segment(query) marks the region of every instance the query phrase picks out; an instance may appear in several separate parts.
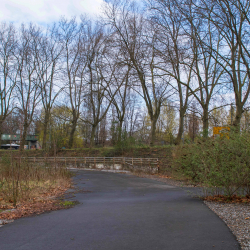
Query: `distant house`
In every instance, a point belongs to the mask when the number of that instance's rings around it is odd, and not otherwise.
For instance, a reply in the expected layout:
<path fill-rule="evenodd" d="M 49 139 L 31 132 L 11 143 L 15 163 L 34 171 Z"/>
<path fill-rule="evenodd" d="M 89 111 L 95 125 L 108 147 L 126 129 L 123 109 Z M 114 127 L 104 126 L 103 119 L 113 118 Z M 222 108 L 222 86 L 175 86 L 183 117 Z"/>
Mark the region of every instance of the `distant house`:
<path fill-rule="evenodd" d="M 20 138 L 20 134 L 10 135 L 12 134 L 2 134 L 1 139 L 2 140 L 1 149 L 7 149 L 11 147 L 17 149 L 19 148 Z M 37 135 L 27 135 L 26 138 L 26 143 L 25 148 L 28 149 L 34 149 L 39 148 L 38 139 L 39 136 Z"/>

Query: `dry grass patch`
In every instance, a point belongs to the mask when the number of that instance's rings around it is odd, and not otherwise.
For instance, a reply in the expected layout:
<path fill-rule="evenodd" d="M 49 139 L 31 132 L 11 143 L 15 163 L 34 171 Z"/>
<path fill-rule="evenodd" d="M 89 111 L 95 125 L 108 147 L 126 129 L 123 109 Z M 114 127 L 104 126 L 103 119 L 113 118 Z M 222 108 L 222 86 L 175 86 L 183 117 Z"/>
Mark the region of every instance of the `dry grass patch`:
<path fill-rule="evenodd" d="M 60 205 L 60 201 L 58 197 L 62 196 L 67 189 L 71 187 L 71 174 L 64 166 L 57 163 L 47 164 L 36 164 L 24 161 L 21 157 L 17 158 L 6 156 L 8 157 L 2 157 L 0 164 L 0 211 L 0 219 L 13 219 L 34 214 L 39 214 L 45 211 L 60 209 L 65 207 Z M 10 212 L 6 212 L 6 210 L 11 210 Z"/>

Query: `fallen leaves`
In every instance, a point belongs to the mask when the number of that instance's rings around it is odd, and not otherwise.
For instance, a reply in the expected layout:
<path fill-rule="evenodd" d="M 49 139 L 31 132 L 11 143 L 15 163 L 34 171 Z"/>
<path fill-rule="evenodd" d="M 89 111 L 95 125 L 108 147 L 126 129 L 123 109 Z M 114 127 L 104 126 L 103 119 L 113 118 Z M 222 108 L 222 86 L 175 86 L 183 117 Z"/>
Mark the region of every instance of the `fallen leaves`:
<path fill-rule="evenodd" d="M 227 203 L 250 203 L 250 197 L 249 195 L 243 196 L 233 195 L 229 197 L 230 196 L 222 195 L 216 195 L 212 196 L 208 196 L 204 198 L 204 200 L 211 201 Z"/>
<path fill-rule="evenodd" d="M 44 193 L 38 197 L 35 197 L 29 200 L 19 202 L 15 208 L 11 203 L 7 204 L 0 204 L 0 209 L 4 211 L 0 211 L 0 219 L 9 220 L 18 219 L 18 218 L 30 216 L 39 214 L 50 211 L 62 209 L 63 209 L 67 208 L 64 206 L 59 198 L 62 197 L 62 196 L 69 187 L 65 187 L 61 186 L 58 188 L 51 189 Z"/>
<path fill-rule="evenodd" d="M 159 178 L 171 179 L 172 177 L 165 175 L 158 175 Z"/>
<path fill-rule="evenodd" d="M 14 210 L 13 208 L 12 211 L 0 213 L 0 219 L 4 219 L 8 220 L 17 219 L 22 217 L 26 217 L 32 215 L 40 214 L 45 212 L 54 210 L 63 209 L 64 207 L 60 205 L 58 201 L 48 201 L 50 200 L 47 201 L 39 202 L 22 204 L 17 206 Z"/>

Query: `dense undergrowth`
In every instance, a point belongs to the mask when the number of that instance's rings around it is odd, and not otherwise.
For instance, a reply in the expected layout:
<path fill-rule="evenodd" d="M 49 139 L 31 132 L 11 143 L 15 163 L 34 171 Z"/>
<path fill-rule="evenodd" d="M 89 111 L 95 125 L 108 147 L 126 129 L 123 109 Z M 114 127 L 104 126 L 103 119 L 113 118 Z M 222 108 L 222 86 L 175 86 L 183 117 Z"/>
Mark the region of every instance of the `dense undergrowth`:
<path fill-rule="evenodd" d="M 205 187 L 206 191 L 206 195 L 224 195 L 228 197 L 246 195 L 250 196 L 250 132 L 235 133 L 230 131 L 230 136 L 226 135 L 216 138 L 199 138 L 193 143 L 176 146 L 157 146 L 151 147 L 144 145 L 133 145 L 133 143 L 123 144 L 113 147 L 66 149 L 59 150 L 56 155 L 58 157 L 124 157 L 149 158 L 158 158 L 160 163 L 160 174 L 166 175 L 175 178 L 188 181 L 193 184 Z M 68 174 L 65 169 L 60 168 L 60 171 L 52 166 L 40 165 L 42 166 L 31 167 L 31 163 L 21 162 L 22 168 L 15 160 L 11 166 L 10 159 L 12 152 L 0 151 L 3 159 L 1 164 L 0 179 L 0 190 L 5 200 L 12 199 L 17 196 L 23 199 L 28 199 L 32 196 L 32 192 L 39 189 L 37 187 L 43 183 L 43 188 L 52 187 L 55 183 L 55 179 L 64 181 Z M 32 156 L 36 157 L 43 156 L 53 156 L 53 152 L 48 152 L 40 150 L 30 150 L 24 152 L 25 156 Z M 16 180 L 19 184 L 17 194 L 12 190 L 16 190 Z M 17 151 L 12 153 L 17 156 Z"/>
<path fill-rule="evenodd" d="M 246 132 L 238 133 L 230 132 L 229 136 L 227 135 L 217 138 L 198 139 L 194 144 L 181 145 L 175 148 L 173 155 L 173 169 L 182 176 L 188 179 L 193 183 L 206 187 L 206 195 L 224 195 L 228 197 L 232 197 L 235 195 L 250 195 L 250 133 Z"/>

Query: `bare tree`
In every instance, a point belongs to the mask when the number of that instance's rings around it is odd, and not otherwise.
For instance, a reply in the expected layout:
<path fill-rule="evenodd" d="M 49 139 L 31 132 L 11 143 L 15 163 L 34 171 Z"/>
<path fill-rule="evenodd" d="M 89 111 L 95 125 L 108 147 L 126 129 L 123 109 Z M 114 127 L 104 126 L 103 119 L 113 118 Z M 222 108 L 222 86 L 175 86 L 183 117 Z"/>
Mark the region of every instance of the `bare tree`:
<path fill-rule="evenodd" d="M 58 30 L 55 24 L 52 27 L 47 29 L 46 34 L 42 36 L 36 40 L 35 48 L 36 58 L 36 71 L 38 78 L 41 91 L 41 98 L 43 106 L 44 115 L 43 126 L 43 133 L 42 148 L 45 149 L 46 147 L 47 133 L 51 111 L 54 103 L 56 99 L 61 92 L 63 88 L 58 82 L 60 81 L 61 65 L 62 67 L 61 57 L 63 50 L 62 42 L 58 33 Z"/>
<path fill-rule="evenodd" d="M 30 126 L 33 120 L 33 116 L 37 105 L 39 101 L 40 93 L 39 83 L 38 78 L 36 72 L 36 60 L 37 55 L 35 52 L 35 41 L 39 38 L 41 34 L 41 30 L 32 24 L 26 27 L 22 24 L 20 31 L 18 51 L 15 54 L 18 65 L 17 72 L 18 81 L 17 84 L 17 91 L 21 117 L 22 115 L 22 128 L 20 129 L 22 133 L 21 137 L 20 150 L 23 150 L 27 134 L 28 127 Z"/>
<path fill-rule="evenodd" d="M 211 1 L 201 1 L 201 6 L 199 6 L 200 12 L 204 18 L 205 18 L 216 27 L 217 31 L 221 35 L 224 49 L 220 51 L 213 48 L 214 57 L 218 58 L 221 66 L 228 76 L 229 80 L 228 80 L 232 85 L 235 97 L 236 111 L 236 115 L 233 123 L 239 130 L 240 121 L 244 110 L 244 106 L 248 99 L 250 91 L 250 69 L 249 65 L 250 57 L 250 35 L 249 31 L 250 27 L 250 21 L 249 17 L 250 11 L 250 2 L 247 0 L 229 0 L 215 1 L 209 0 Z"/>
<path fill-rule="evenodd" d="M 156 124 L 159 116 L 162 103 L 166 100 L 168 92 L 168 81 L 160 75 L 159 71 L 156 67 L 157 61 L 157 55 L 154 48 L 157 41 L 156 38 L 156 34 L 153 28 L 147 20 L 143 18 L 143 15 L 135 8 L 135 4 L 128 1 L 121 2 L 123 3 L 114 2 L 111 4 L 106 5 L 105 12 L 107 24 L 111 26 L 116 36 L 116 43 L 120 46 L 123 53 L 124 61 L 128 61 L 133 69 L 135 75 L 140 83 L 138 86 L 134 86 L 134 90 L 144 99 L 151 122 L 150 144 L 153 145 L 155 141 L 155 136 Z"/>
<path fill-rule="evenodd" d="M 222 49 L 222 41 L 221 34 L 212 24 L 211 19 L 204 19 L 200 13 L 199 6 L 197 6 L 198 2 L 194 0 L 189 0 L 182 4 L 178 1 L 174 2 L 179 12 L 182 16 L 182 20 L 181 25 L 187 39 L 190 44 L 190 49 L 188 50 L 190 61 L 184 64 L 188 69 L 189 67 L 188 82 L 181 82 L 181 84 L 188 88 L 188 90 L 198 102 L 202 109 L 203 131 L 203 136 L 206 137 L 208 136 L 209 118 L 209 114 L 212 110 L 209 108 L 211 101 L 214 96 L 219 97 L 219 95 L 222 91 L 222 84 L 224 71 L 221 60 L 217 55 Z M 211 15 L 211 11 L 207 14 Z"/>
<path fill-rule="evenodd" d="M 66 87 L 66 92 L 69 99 L 71 108 L 72 116 L 72 123 L 69 141 L 69 149 L 73 146 L 74 135 L 76 130 L 78 119 L 79 119 L 81 106 L 84 100 L 83 96 L 85 88 L 85 77 L 86 69 L 88 62 L 88 57 L 87 53 L 89 44 L 88 37 L 89 22 L 82 16 L 82 21 L 79 25 L 74 18 L 70 20 L 62 19 L 59 25 L 60 30 L 60 34 L 64 43 L 64 55 L 65 67 Z"/>
<path fill-rule="evenodd" d="M 139 126 L 141 113 L 141 109 L 140 108 L 141 104 L 138 99 L 137 96 L 136 92 L 134 92 L 131 88 L 129 95 L 127 95 L 128 101 L 127 99 L 127 104 L 125 112 L 124 127 L 125 130 L 129 132 L 129 136 L 132 137 L 138 128 Z"/>
<path fill-rule="evenodd" d="M 184 118 L 188 105 L 188 99 L 190 95 L 190 91 L 189 87 L 192 80 L 192 72 L 194 64 L 194 59 L 190 55 L 190 40 L 185 33 L 182 24 L 183 20 L 183 16 L 177 7 L 178 5 L 177 1 L 165 0 L 159 0 L 153 1 L 149 0 L 148 3 L 149 14 L 152 20 L 155 24 L 158 30 L 157 37 L 160 43 L 157 49 L 160 57 L 160 62 L 157 67 L 164 71 L 166 74 L 172 78 L 171 84 L 178 94 L 179 110 L 179 127 L 177 137 L 175 143 L 180 144 L 184 127 Z"/>
<path fill-rule="evenodd" d="M 100 122 L 105 118 L 108 111 L 110 107 L 114 100 L 116 94 L 119 90 L 122 83 L 115 81 L 115 76 L 117 73 L 118 68 L 117 67 L 116 62 L 111 55 L 111 53 L 108 48 L 110 40 L 109 34 L 104 34 L 103 26 L 96 26 L 96 28 L 91 35 L 92 38 L 88 52 L 88 88 L 86 91 L 88 94 L 86 101 L 87 105 L 91 110 L 91 116 L 86 117 L 83 116 L 82 120 L 92 125 L 92 129 L 90 139 L 90 147 L 94 146 L 94 139 L 96 134 L 96 130 Z"/>
<path fill-rule="evenodd" d="M 130 98 L 129 98 L 131 90 L 130 75 L 130 67 L 126 67 L 127 68 L 120 68 L 119 73 L 120 77 L 119 75 L 114 78 L 118 85 L 121 85 L 113 101 L 113 104 L 115 107 L 117 115 L 117 118 L 119 122 L 118 127 L 119 128 L 118 135 L 118 142 L 119 140 L 120 142 L 122 133 L 124 120 L 125 120 L 125 115 L 127 111 L 127 108 L 130 102 Z M 124 71 L 126 71 L 122 74 L 120 74 L 120 73 Z M 118 83 L 121 82 L 120 84 Z"/>
<path fill-rule="evenodd" d="M 14 28 L 13 24 L 0 23 L 0 28 L 0 146 L 1 144 L 1 139 L 3 123 L 10 113 L 12 112 L 15 105 L 12 101 L 13 99 L 14 89 L 16 85 L 16 62 L 14 57 L 17 47 L 17 40 L 15 28 Z"/>

